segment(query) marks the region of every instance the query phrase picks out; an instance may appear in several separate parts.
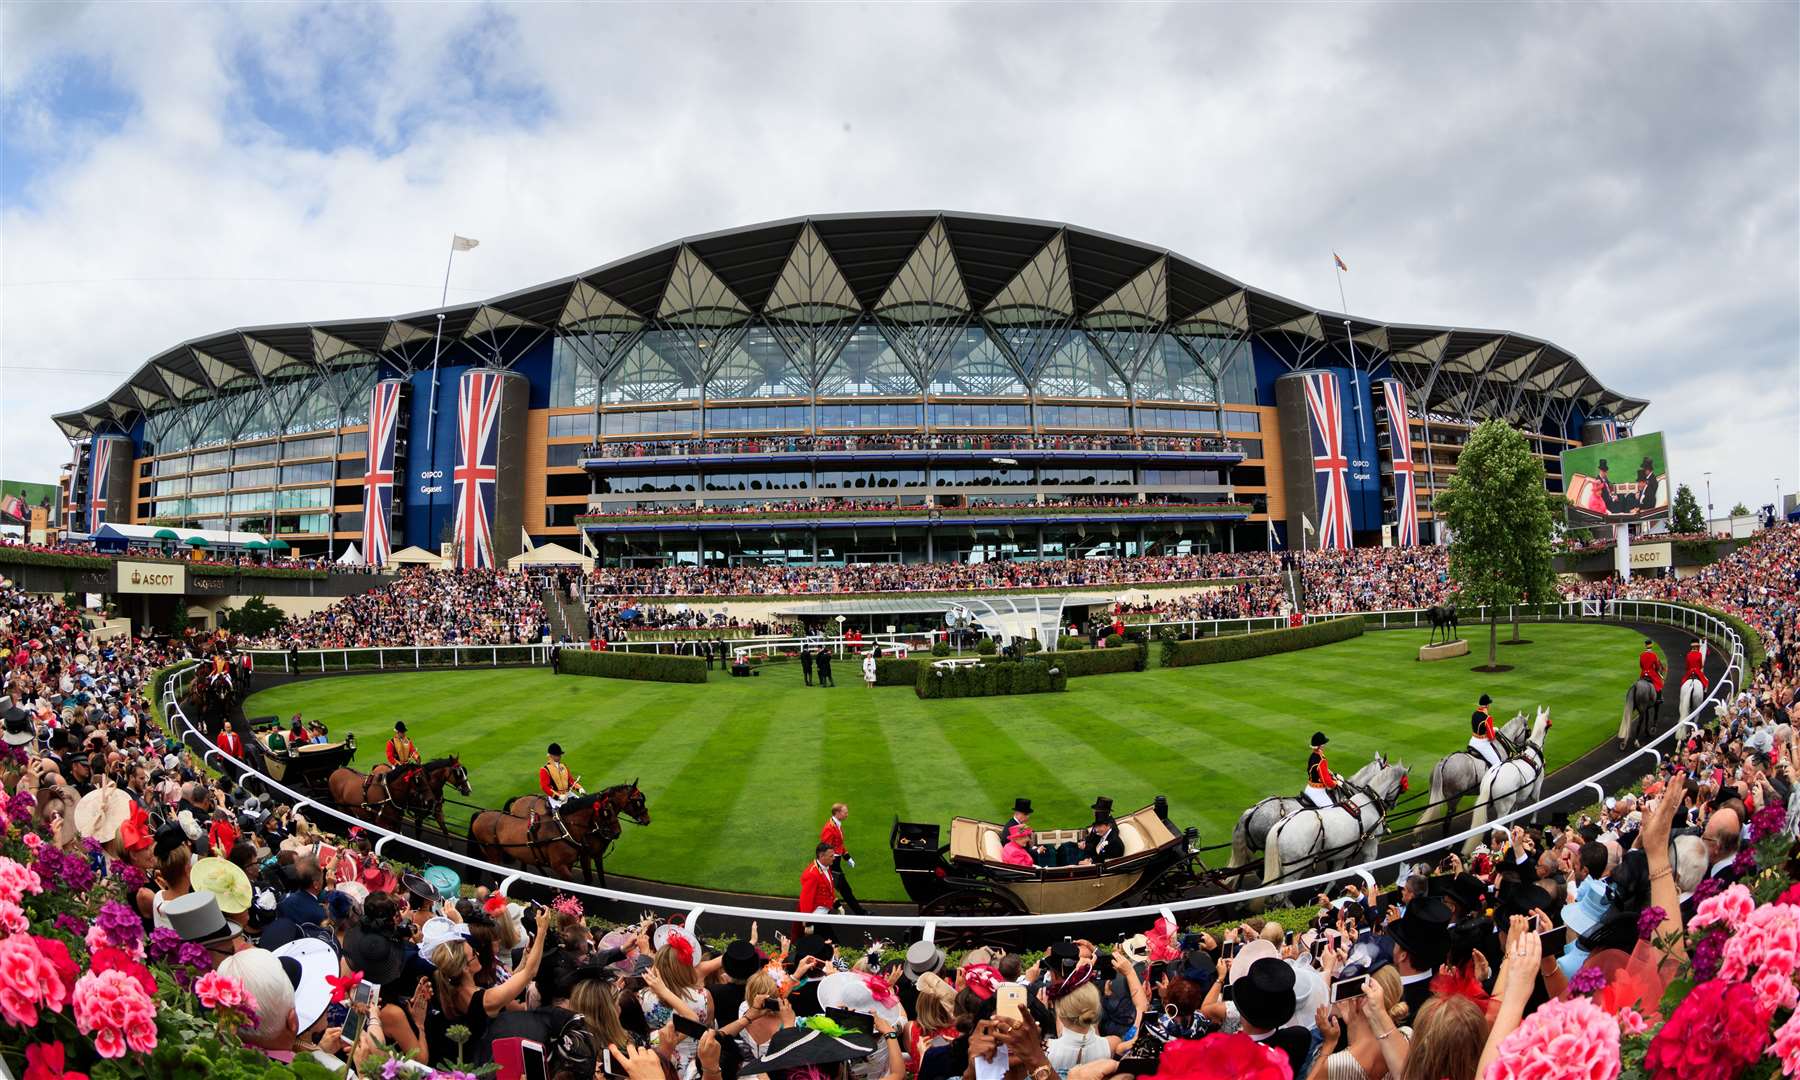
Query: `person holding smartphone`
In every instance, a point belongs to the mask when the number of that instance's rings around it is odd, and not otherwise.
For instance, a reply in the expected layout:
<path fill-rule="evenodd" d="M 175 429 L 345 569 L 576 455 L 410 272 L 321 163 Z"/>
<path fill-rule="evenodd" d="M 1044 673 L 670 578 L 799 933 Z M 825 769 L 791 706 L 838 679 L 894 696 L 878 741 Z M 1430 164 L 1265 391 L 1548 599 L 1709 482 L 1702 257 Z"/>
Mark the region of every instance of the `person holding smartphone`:
<path fill-rule="evenodd" d="M 476 958 L 474 949 L 465 938 L 453 938 L 437 945 L 428 958 L 435 967 L 433 975 L 434 1000 L 425 1019 L 426 1040 L 432 1065 L 442 1067 L 458 1061 L 458 1047 L 448 1038 L 448 1029 L 461 1024 L 472 1033 L 465 1047 L 464 1060 L 469 1060 L 468 1051 L 483 1044 L 482 1034 L 491 1019 L 518 1000 L 535 978 L 543 958 L 550 918 L 548 909 L 537 904 L 537 928 L 522 963 L 506 980 L 491 988 L 479 988 L 476 981 Z"/>

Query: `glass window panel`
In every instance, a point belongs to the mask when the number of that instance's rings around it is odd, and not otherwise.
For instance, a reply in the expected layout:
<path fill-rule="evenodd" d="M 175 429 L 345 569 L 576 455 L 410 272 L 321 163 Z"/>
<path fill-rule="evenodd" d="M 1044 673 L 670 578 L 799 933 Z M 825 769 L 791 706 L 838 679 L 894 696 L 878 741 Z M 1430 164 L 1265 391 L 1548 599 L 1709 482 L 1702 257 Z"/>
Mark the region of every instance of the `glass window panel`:
<path fill-rule="evenodd" d="M 331 488 L 285 489 L 277 492 L 277 509 L 302 509 L 327 507 L 331 505 Z"/>
<path fill-rule="evenodd" d="M 275 519 L 275 533 L 287 535 L 313 533 L 322 533 L 327 530 L 330 514 L 319 513 L 281 516 Z"/>
<path fill-rule="evenodd" d="M 1025 486 L 1033 483 L 1033 470 L 1028 467 L 1013 467 L 989 465 L 969 468 L 947 469 L 936 469 L 932 471 L 933 486 L 942 488 L 968 487 Z"/>
<path fill-rule="evenodd" d="M 195 455 L 192 461 L 192 471 L 196 472 L 209 470 L 226 468 L 229 464 L 231 459 L 231 451 L 216 451 Z"/>
<path fill-rule="evenodd" d="M 1212 381 L 1192 355 L 1172 335 L 1161 335 L 1150 349 L 1134 380 L 1136 395 L 1139 399 L 1174 401 L 1213 402 L 1216 396 Z"/>
<path fill-rule="evenodd" d="M 375 363 L 361 363 L 335 370 L 321 382 L 327 392 L 320 397 L 328 397 L 338 417 L 335 424 L 320 424 L 321 427 L 346 426 L 368 423 L 371 392 L 378 370 Z"/>
<path fill-rule="evenodd" d="M 274 509 L 275 503 L 275 494 L 272 490 L 263 492 L 235 493 L 230 498 L 230 507 L 233 512 L 246 511 L 266 511 Z"/>
<path fill-rule="evenodd" d="M 674 475 L 602 477 L 599 481 L 599 494 L 661 494 L 695 492 L 698 488 L 698 477 L 693 474 Z"/>
<path fill-rule="evenodd" d="M 1035 379 L 1037 392 L 1041 395 L 1055 397 L 1094 397 L 1121 398 L 1128 395 L 1123 381 L 1087 335 L 1077 330 L 1067 330 L 1062 336 L 1062 340 L 1040 368 Z"/>
<path fill-rule="evenodd" d="M 597 415 L 593 413 L 554 415 L 547 418 L 547 437 L 553 438 L 574 437 L 592 437 L 596 434 L 598 427 Z"/>
<path fill-rule="evenodd" d="M 546 447 L 546 464 L 550 467 L 560 467 L 578 465 L 586 453 L 586 447 L 582 444 L 572 444 L 563 444 L 553 445 Z"/>
<path fill-rule="evenodd" d="M 1122 406 L 1079 406 L 1046 405 L 1038 407 L 1039 426 L 1121 429 L 1129 426 L 1128 409 Z"/>
<path fill-rule="evenodd" d="M 193 477 L 191 481 L 190 491 L 197 492 L 224 491 L 228 485 L 229 474 L 221 472 L 201 475 Z"/>
<path fill-rule="evenodd" d="M 239 489 L 273 485 L 276 481 L 277 470 L 272 467 L 263 467 L 237 470 L 232 473 L 232 488 Z"/>
<path fill-rule="evenodd" d="M 573 342 L 567 338 L 558 336 L 553 343 L 550 397 L 550 407 L 555 408 L 595 405 L 599 399 L 600 383 L 594 367 L 587 359 L 595 354 L 591 344 Z"/>
<path fill-rule="evenodd" d="M 1225 411 L 1224 416 L 1225 430 L 1232 432 L 1260 432 L 1260 414 L 1251 412 Z"/>
<path fill-rule="evenodd" d="M 326 437 L 291 441 L 283 444 L 282 460 L 289 461 L 312 457 L 331 456 L 335 454 L 336 438 Z"/>
<path fill-rule="evenodd" d="M 188 480 L 184 478 L 157 480 L 154 495 L 159 499 L 186 494 L 188 490 Z"/>
<path fill-rule="evenodd" d="M 304 464 L 282 466 L 280 472 L 280 482 L 284 484 L 329 482 L 335 478 L 335 463 L 330 461 L 322 461 Z"/>
<path fill-rule="evenodd" d="M 925 484 L 925 474 L 923 470 L 898 470 L 847 469 L 822 471 L 817 474 L 816 487 L 835 491 L 876 490 L 897 490 L 905 488 L 923 488 Z"/>
<path fill-rule="evenodd" d="M 663 410 L 623 413 L 608 413 L 602 416 L 602 433 L 609 435 L 644 435 L 690 433 L 696 430 L 697 410 Z"/>
<path fill-rule="evenodd" d="M 986 396 L 1026 396 L 1027 388 L 1001 347 L 989 337 L 983 328 L 969 326 L 957 334 L 947 354 L 934 371 L 930 383 L 930 392 L 935 395 Z"/>
<path fill-rule="evenodd" d="M 343 433 L 340 437 L 339 452 L 345 454 L 366 454 L 367 440 L 367 435 L 366 431 Z"/>
<path fill-rule="evenodd" d="M 189 457 L 184 456 L 159 460 L 155 464 L 155 475 L 160 476 L 178 475 L 187 473 L 191 467 L 191 461 Z"/>
<path fill-rule="evenodd" d="M 228 500 L 227 496 L 220 495 L 189 499 L 186 503 L 188 515 L 213 514 L 221 514 L 226 512 Z"/>
<path fill-rule="evenodd" d="M 643 335 L 608 376 L 603 391 L 603 400 L 609 405 L 642 402 L 698 400 L 701 396 L 700 381 L 682 354 L 683 343 L 674 331 L 652 331 Z"/>
<path fill-rule="evenodd" d="M 1060 468 L 1040 470 L 1040 484 L 1047 486 L 1128 486 L 1134 483 L 1132 470 L 1099 468 Z"/>
<path fill-rule="evenodd" d="M 952 403 L 933 402 L 930 408 L 931 424 L 935 427 L 1030 427 L 1030 408 L 1024 404 Z"/>
<path fill-rule="evenodd" d="M 716 366 L 707 381 L 706 394 L 708 398 L 738 399 L 743 398 L 807 396 L 812 390 L 806 375 L 781 347 L 772 332 L 764 326 L 752 326 L 742 335 L 724 358 L 715 360 Z"/>
<path fill-rule="evenodd" d="M 279 444 L 272 442 L 236 447 L 233 452 L 233 463 L 238 466 L 274 462 L 278 458 Z"/>
<path fill-rule="evenodd" d="M 818 394 L 826 396 L 844 395 L 893 396 L 917 395 L 921 390 L 918 379 L 883 333 L 873 323 L 860 323 L 851 333 L 845 345 L 820 379 Z"/>

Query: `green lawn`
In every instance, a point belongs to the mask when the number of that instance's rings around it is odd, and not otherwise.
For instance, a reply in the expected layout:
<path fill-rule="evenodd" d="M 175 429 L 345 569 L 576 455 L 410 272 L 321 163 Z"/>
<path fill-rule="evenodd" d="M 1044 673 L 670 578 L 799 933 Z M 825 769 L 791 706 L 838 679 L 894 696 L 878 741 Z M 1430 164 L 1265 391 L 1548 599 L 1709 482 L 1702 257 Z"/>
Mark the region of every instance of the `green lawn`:
<path fill-rule="evenodd" d="M 704 687 L 552 675 L 545 669 L 501 669 L 371 675 L 314 681 L 257 693 L 246 706 L 249 715 L 303 713 L 357 734 L 363 768 L 376 761 L 393 720 L 403 719 L 427 757 L 457 751 L 470 767 L 475 803 L 492 806 L 533 789 L 546 744 L 558 740 L 589 790 L 640 777 L 655 819 L 648 830 L 628 825 L 607 866 L 620 873 L 716 888 L 792 895 L 833 800 L 851 805 L 847 844 L 859 862 L 852 879 L 863 898 L 903 899 L 885 844 L 892 816 L 945 823 L 960 813 L 1000 821 L 1017 795 L 1031 796 L 1042 828 L 1082 823 L 1096 793 L 1132 810 L 1166 793 L 1176 823 L 1199 825 L 1202 845 L 1227 841 L 1238 813 L 1262 796 L 1299 790 L 1313 730 L 1329 732 L 1333 765 L 1348 775 L 1379 749 L 1412 765 L 1415 788 L 1424 786 L 1437 757 L 1466 743 L 1468 715 L 1481 691 L 1493 694 L 1498 719 L 1548 703 L 1555 722 L 1548 749 L 1553 769 L 1590 749 L 1614 731 L 1641 635 L 1620 627 L 1550 624 L 1524 627 L 1534 644 L 1501 650 L 1512 672 L 1487 677 L 1470 671 L 1480 656 L 1422 665 L 1415 658 L 1426 631 L 1387 631 L 1308 651 L 1228 664 L 1079 678 L 1061 695 L 923 702 L 907 687 L 864 688 L 853 664 L 842 664 L 836 689 L 804 688 L 797 666 L 777 664 L 747 681 L 717 675 Z"/>

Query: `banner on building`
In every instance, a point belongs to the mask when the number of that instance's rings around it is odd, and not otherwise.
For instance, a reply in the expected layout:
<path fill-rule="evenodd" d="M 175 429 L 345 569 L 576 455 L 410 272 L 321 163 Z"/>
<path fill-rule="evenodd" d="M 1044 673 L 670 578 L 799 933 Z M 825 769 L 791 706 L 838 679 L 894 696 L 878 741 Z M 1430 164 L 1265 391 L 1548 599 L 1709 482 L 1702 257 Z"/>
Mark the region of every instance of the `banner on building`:
<path fill-rule="evenodd" d="M 87 508 L 85 519 L 87 532 L 92 535 L 107 521 L 109 476 L 112 455 L 115 451 L 117 440 L 106 438 L 96 438 L 92 440 L 89 456 Z"/>
<path fill-rule="evenodd" d="M 186 592 L 186 567 L 180 563 L 164 562 L 146 563 L 119 561 L 117 565 L 117 591 L 121 593 L 167 595 L 180 595 Z"/>
<path fill-rule="evenodd" d="M 1416 464 L 1410 432 L 1410 414 L 1404 385 L 1397 378 L 1380 379 L 1379 385 L 1388 425 L 1388 451 L 1393 482 L 1395 504 L 1394 527 L 1394 545 L 1402 547 L 1418 546 L 1419 542 L 1419 523 L 1417 507 Z"/>
<path fill-rule="evenodd" d="M 397 434 L 399 423 L 402 382 L 395 380 L 376 382 L 372 390 L 367 446 L 367 468 L 363 480 L 363 556 L 368 565 L 385 566 L 393 549 L 392 525 L 397 473 Z"/>
<path fill-rule="evenodd" d="M 1349 490 L 1348 462 L 1344 447 L 1344 409 L 1337 376 L 1331 371 L 1312 371 L 1301 376 L 1308 415 L 1316 502 L 1319 513 L 1317 545 L 1320 549 L 1347 550 L 1353 545 Z"/>
<path fill-rule="evenodd" d="M 501 401 L 505 372 L 479 369 L 464 373 L 459 385 L 457 422 L 458 442 L 453 471 L 455 494 L 454 542 L 457 566 L 464 568 L 491 568 L 495 566 L 493 525 L 498 469 Z"/>

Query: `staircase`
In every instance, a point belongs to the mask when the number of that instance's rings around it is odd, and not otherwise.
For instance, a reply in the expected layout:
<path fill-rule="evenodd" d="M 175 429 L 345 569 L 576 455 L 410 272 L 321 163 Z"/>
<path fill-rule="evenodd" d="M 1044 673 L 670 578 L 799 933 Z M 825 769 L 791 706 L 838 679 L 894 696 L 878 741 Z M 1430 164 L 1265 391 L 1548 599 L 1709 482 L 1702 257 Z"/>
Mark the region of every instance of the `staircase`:
<path fill-rule="evenodd" d="M 1293 611 L 1302 612 L 1306 610 L 1304 583 L 1300 568 L 1296 565 L 1283 573 L 1284 582 Z"/>
<path fill-rule="evenodd" d="M 583 601 L 579 599 L 572 600 L 563 595 L 558 595 L 558 603 L 571 640 L 586 641 L 590 637 L 591 629 L 589 617 Z"/>

